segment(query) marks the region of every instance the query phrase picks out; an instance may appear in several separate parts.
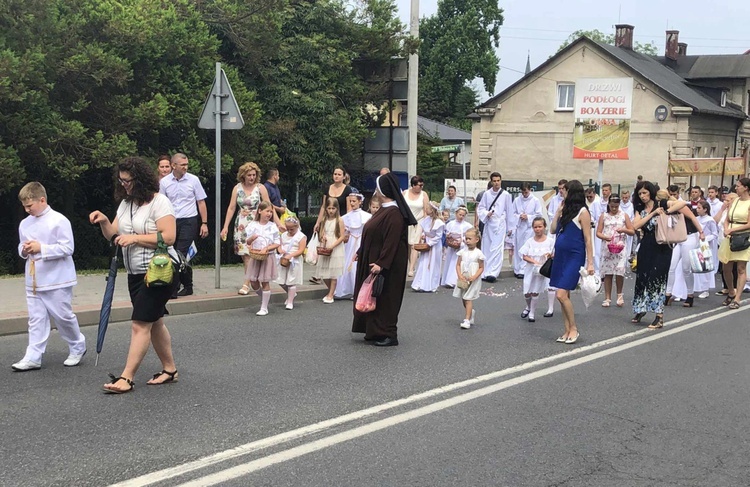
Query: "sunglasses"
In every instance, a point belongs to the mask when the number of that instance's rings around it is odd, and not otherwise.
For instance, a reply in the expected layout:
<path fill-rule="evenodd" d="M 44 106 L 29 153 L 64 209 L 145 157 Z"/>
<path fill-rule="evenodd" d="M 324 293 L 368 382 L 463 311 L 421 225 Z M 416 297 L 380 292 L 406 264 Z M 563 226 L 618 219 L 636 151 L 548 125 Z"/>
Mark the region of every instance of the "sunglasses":
<path fill-rule="evenodd" d="M 127 179 L 123 179 L 118 177 L 118 182 L 122 185 L 124 185 L 132 183 L 134 180 L 134 178 Z"/>

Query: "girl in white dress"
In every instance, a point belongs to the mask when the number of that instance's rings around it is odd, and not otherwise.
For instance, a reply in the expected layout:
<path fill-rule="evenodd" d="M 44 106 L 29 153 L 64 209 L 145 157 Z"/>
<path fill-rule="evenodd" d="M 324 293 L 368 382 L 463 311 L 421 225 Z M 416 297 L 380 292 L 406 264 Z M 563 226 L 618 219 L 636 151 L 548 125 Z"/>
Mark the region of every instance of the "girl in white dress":
<path fill-rule="evenodd" d="M 264 201 L 259 204 L 255 217 L 246 230 L 248 236 L 246 243 L 252 251 L 268 254 L 277 249 L 280 244 L 280 234 L 277 226 L 273 221 L 273 206 L 268 202 Z M 252 288 L 261 298 L 261 308 L 256 314 L 260 316 L 268 315 L 268 305 L 271 294 L 269 283 L 277 278 L 277 272 L 276 259 L 272 256 L 261 261 L 253 259 L 249 263 L 245 279 L 249 281 Z"/>
<path fill-rule="evenodd" d="M 714 265 L 713 269 L 718 269 L 718 253 L 719 231 L 718 226 L 714 220 L 710 215 L 711 209 L 711 204 L 704 200 L 701 200 L 696 208 L 698 219 L 703 228 L 705 239 L 712 253 L 712 260 Z M 709 290 L 715 288 L 715 271 L 713 272 L 694 274 L 694 293 L 698 294 L 698 298 L 704 299 L 709 296 Z"/>
<path fill-rule="evenodd" d="M 523 290 L 526 301 L 526 306 L 521 314 L 521 318 L 528 318 L 528 322 L 535 322 L 535 309 L 539 294 L 549 288 L 549 279 L 539 273 L 540 268 L 554 251 L 554 240 L 546 235 L 547 226 L 546 222 L 542 216 L 533 219 L 532 224 L 533 237 L 529 238 L 518 251 L 525 263 L 523 285 Z"/>
<path fill-rule="evenodd" d="M 317 266 L 317 277 L 323 280 L 328 289 L 328 293 L 323 299 L 323 303 L 330 304 L 334 302 L 334 295 L 336 288 L 338 279 L 344 271 L 344 255 L 345 253 L 343 243 L 345 236 L 345 229 L 343 221 L 340 215 L 338 200 L 332 197 L 328 197 L 325 214 L 325 218 L 320 237 L 320 245 L 333 250 L 330 256 L 319 255 Z"/>
<path fill-rule="evenodd" d="M 302 284 L 303 280 L 303 264 L 302 255 L 306 249 L 307 239 L 304 233 L 299 230 L 299 222 L 296 217 L 291 216 L 285 219 L 286 232 L 281 235 L 281 244 L 278 250 L 279 263 L 278 270 L 278 277 L 276 281 L 287 293 L 287 298 L 285 302 L 285 306 L 287 310 L 292 310 L 297 291 L 297 286 Z M 281 265 L 281 258 L 283 258 L 289 261 L 288 266 Z"/>
<path fill-rule="evenodd" d="M 481 238 L 480 232 L 473 227 L 465 232 L 464 237 L 466 247 L 459 250 L 456 265 L 456 271 L 459 280 L 465 283 L 466 289 L 461 289 L 461 286 L 457 285 L 453 292 L 453 296 L 461 298 L 465 309 L 465 318 L 460 324 L 461 329 L 469 329 L 475 320 L 475 310 L 473 307 L 473 300 L 477 299 L 481 290 L 481 277 L 484 270 L 484 266 L 485 256 L 477 246 Z"/>
<path fill-rule="evenodd" d="M 343 274 L 338 280 L 334 297 L 341 299 L 352 296 L 354 291 L 357 267 L 357 263 L 354 259 L 357 251 L 360 248 L 362 232 L 364 225 L 372 216 L 368 213 L 360 209 L 360 207 L 364 199 L 364 194 L 352 192 L 347 198 L 350 210 L 347 214 L 342 217 L 344 223 L 346 236 L 344 246 L 345 253 Z"/>
<path fill-rule="evenodd" d="M 472 224 L 464 220 L 468 210 L 462 206 L 455 210 L 455 219 L 447 223 L 445 227 L 446 238 L 461 242 L 461 246 L 457 249 L 446 244 L 445 257 L 440 285 L 451 288 L 455 287 L 457 281 L 456 266 L 458 251 L 466 247 L 464 240 L 464 235 L 466 231 L 473 227 Z"/>
<path fill-rule="evenodd" d="M 412 284 L 412 289 L 418 292 L 435 292 L 440 284 L 442 257 L 442 240 L 444 224 L 438 213 L 439 205 L 434 202 L 430 202 L 428 206 L 428 216 L 423 219 L 420 224 L 422 231 L 422 242 L 430 246 L 429 251 L 419 252 L 417 263 L 417 267 Z"/>

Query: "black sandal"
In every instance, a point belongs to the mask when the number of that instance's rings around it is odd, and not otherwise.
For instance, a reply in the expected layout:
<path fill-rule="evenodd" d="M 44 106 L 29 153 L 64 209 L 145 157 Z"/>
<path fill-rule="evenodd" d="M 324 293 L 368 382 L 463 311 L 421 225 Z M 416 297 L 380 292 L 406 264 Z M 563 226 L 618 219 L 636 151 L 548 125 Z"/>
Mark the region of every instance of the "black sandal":
<path fill-rule="evenodd" d="M 727 294 L 725 299 L 723 300 L 722 305 L 724 306 L 728 306 L 734 301 L 735 297 Z"/>
<path fill-rule="evenodd" d="M 109 384 L 114 384 L 120 380 L 124 380 L 130 386 L 129 389 L 123 390 L 117 390 L 105 388 L 103 387 L 104 392 L 110 394 L 122 394 L 130 392 L 134 390 L 135 383 L 131 380 L 121 376 L 117 377 L 110 373 L 109 376 L 111 380 Z"/>
<path fill-rule="evenodd" d="M 729 309 L 739 309 L 740 307 L 740 303 L 736 301 L 732 301 L 728 306 Z"/>
<path fill-rule="evenodd" d="M 663 316 L 657 315 L 651 325 L 648 326 L 649 329 L 658 329 L 664 327 Z"/>
<path fill-rule="evenodd" d="M 683 304 L 683 307 L 688 307 L 692 308 L 694 304 L 694 296 L 688 296 Z"/>
<path fill-rule="evenodd" d="M 636 313 L 631 320 L 631 324 L 632 323 L 636 324 L 641 322 L 642 318 L 646 315 L 646 312 L 638 312 L 640 313 Z"/>
<path fill-rule="evenodd" d="M 147 385 L 160 385 L 172 382 L 177 382 L 178 380 L 177 375 L 178 371 L 169 372 L 163 369 L 162 371 L 153 375 L 152 380 L 156 379 L 162 375 L 167 375 L 169 378 L 161 382 L 148 382 Z"/>

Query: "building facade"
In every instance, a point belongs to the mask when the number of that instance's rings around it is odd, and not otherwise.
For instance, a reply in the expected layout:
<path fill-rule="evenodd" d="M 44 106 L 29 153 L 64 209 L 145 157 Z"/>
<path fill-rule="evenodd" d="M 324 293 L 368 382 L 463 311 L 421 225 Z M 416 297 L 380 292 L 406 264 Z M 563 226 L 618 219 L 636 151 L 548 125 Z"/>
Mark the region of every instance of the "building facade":
<path fill-rule="evenodd" d="M 472 178 L 481 179 L 498 170 L 507 179 L 537 179 L 552 187 L 560 179 L 578 179 L 585 183 L 597 179 L 598 160 L 573 159 L 574 97 L 576 80 L 582 78 L 633 78 L 632 112 L 630 129 L 629 158 L 625 160 L 605 160 L 604 165 L 604 181 L 631 185 L 639 174 L 648 180 L 666 183 L 669 153 L 674 157 L 722 157 L 727 146 L 729 156 L 739 156 L 750 141 L 750 55 L 731 56 L 718 61 L 711 59 L 725 56 L 686 56 L 687 45 L 677 43 L 677 31 L 668 31 L 666 57 L 652 57 L 632 51 L 633 26 L 617 25 L 616 46 L 604 44 L 581 37 L 504 91 L 476 108 L 472 133 Z"/>

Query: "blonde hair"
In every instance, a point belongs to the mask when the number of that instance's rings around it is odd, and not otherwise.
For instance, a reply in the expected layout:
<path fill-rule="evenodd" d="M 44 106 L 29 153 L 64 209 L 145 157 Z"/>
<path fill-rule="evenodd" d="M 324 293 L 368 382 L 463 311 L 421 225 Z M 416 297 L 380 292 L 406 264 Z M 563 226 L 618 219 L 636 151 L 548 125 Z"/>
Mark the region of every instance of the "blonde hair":
<path fill-rule="evenodd" d="M 667 190 L 661 189 L 656 192 L 656 200 L 658 201 L 665 200 L 672 201 L 676 201 L 676 199 L 670 196 Z"/>
<path fill-rule="evenodd" d="M 35 182 L 30 182 L 23 186 L 19 192 L 18 197 L 21 202 L 25 202 L 28 200 L 41 200 L 41 198 L 47 198 L 46 190 L 42 184 L 38 182 L 34 181 Z"/>
<path fill-rule="evenodd" d="M 472 234 L 474 234 L 477 239 L 480 240 L 481 240 L 481 233 L 478 228 L 474 227 L 473 227 L 466 230 L 465 235 Z"/>
<path fill-rule="evenodd" d="M 239 167 L 237 175 L 237 181 L 240 183 L 244 183 L 244 180 L 248 173 L 254 170 L 256 173 L 256 184 L 259 180 L 261 173 L 259 166 L 253 162 L 246 162 Z"/>

